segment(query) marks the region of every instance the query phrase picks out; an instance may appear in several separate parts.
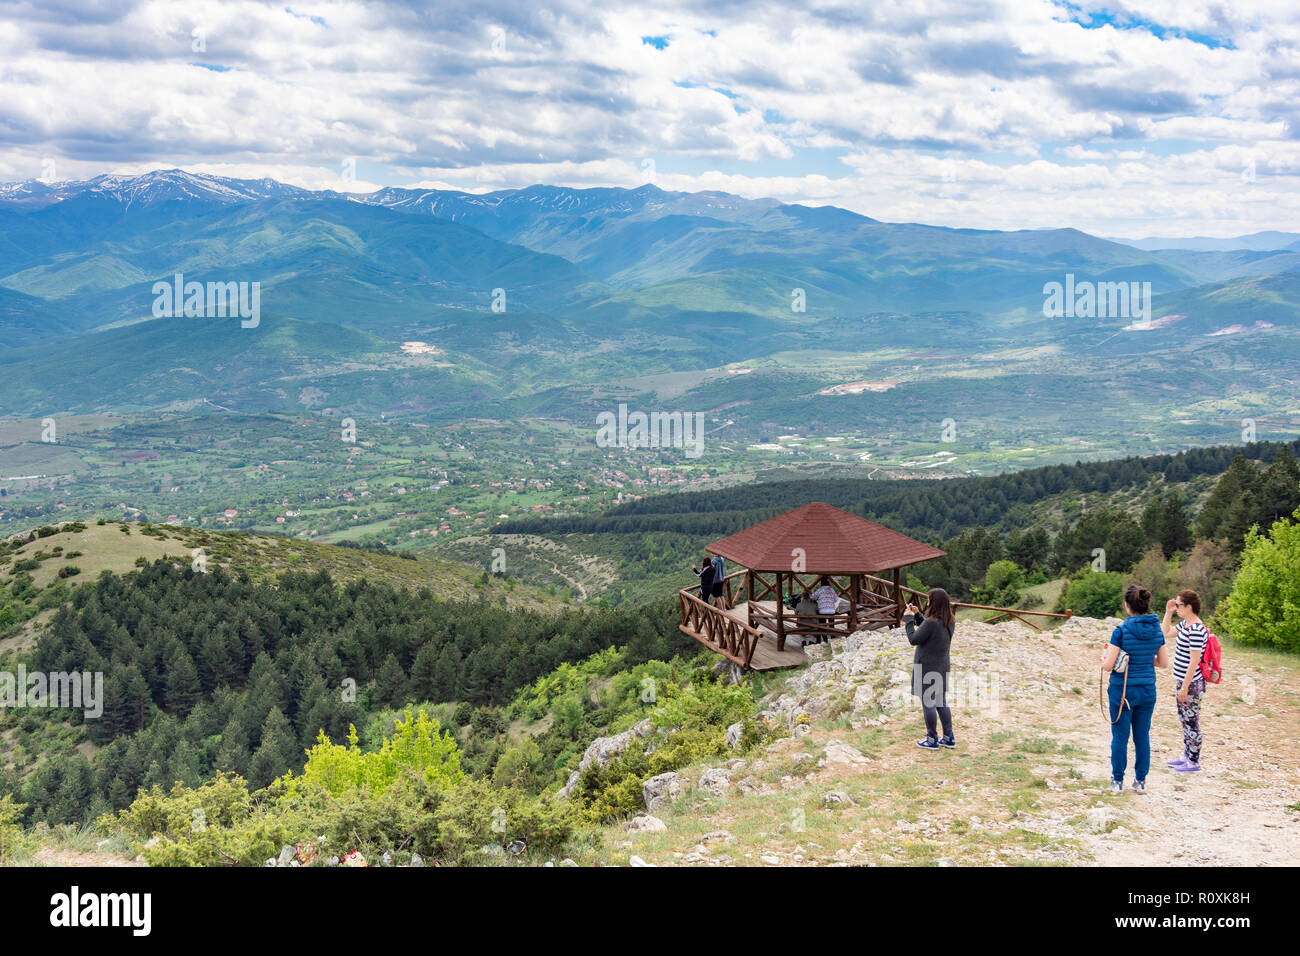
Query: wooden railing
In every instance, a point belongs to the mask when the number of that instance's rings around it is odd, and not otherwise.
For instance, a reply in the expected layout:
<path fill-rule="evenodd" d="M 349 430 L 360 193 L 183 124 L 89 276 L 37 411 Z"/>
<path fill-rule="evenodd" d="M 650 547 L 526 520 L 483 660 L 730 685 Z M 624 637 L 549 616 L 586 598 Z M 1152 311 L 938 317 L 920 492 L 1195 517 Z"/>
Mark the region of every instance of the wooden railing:
<path fill-rule="evenodd" d="M 681 590 L 679 594 L 681 618 L 680 630 L 743 667 L 749 668 L 760 634 L 758 630 L 686 590 Z"/>
<path fill-rule="evenodd" d="M 1027 619 L 1026 615 L 1048 618 L 1070 619 L 1073 611 L 1069 609 L 1064 613 L 1060 613 L 980 605 L 962 602 L 952 602 L 953 611 L 964 608 L 998 612 L 983 620 L 982 623 L 993 623 L 1004 618 L 1013 618 L 1037 630 L 1042 630 L 1039 625 Z M 899 590 L 916 598 L 915 605 L 923 611 L 928 601 L 928 594 L 900 584 Z M 893 583 L 867 574 L 866 578 L 873 583 L 878 582 L 892 589 Z"/>

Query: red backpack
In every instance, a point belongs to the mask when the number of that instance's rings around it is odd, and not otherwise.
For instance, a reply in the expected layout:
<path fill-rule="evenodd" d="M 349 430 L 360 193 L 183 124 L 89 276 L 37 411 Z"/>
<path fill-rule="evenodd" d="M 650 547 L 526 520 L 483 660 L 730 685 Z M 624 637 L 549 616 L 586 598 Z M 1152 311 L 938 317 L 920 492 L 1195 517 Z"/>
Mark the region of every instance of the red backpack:
<path fill-rule="evenodd" d="M 1222 676 L 1222 649 L 1221 644 L 1217 636 L 1207 631 L 1207 637 L 1199 665 L 1202 676 L 1207 683 L 1220 683 Z"/>

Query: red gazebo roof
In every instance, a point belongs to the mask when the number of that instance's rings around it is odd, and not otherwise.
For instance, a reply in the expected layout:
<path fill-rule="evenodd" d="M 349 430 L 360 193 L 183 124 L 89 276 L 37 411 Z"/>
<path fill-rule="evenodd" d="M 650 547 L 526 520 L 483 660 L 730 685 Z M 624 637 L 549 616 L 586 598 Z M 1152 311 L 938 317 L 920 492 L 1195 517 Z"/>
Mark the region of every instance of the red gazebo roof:
<path fill-rule="evenodd" d="M 707 547 L 708 551 L 751 570 L 791 572 L 795 561 L 795 549 L 803 549 L 802 572 L 832 574 L 873 573 L 909 565 L 943 556 L 945 552 L 855 515 L 821 502 L 813 502 L 714 542 Z"/>

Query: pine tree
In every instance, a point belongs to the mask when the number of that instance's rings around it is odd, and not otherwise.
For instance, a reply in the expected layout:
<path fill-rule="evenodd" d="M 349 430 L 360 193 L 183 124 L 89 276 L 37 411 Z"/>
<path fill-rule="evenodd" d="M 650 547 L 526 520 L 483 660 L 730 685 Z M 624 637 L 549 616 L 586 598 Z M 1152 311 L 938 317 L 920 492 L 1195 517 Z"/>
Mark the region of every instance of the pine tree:
<path fill-rule="evenodd" d="M 221 741 L 214 762 L 214 769 L 234 772 L 242 775 L 246 773 L 250 756 L 248 746 L 248 732 L 236 713 L 230 717 L 221 734 Z"/>
<path fill-rule="evenodd" d="M 175 714 L 188 714 L 198 700 L 201 692 L 201 688 L 196 667 L 191 657 L 183 650 L 179 650 L 168 666 L 165 688 L 165 699 L 168 709 Z"/>
<path fill-rule="evenodd" d="M 1182 501 L 1181 495 L 1171 490 L 1165 497 L 1162 518 L 1162 527 L 1159 541 L 1167 559 L 1176 553 L 1185 551 L 1192 546 L 1193 538 L 1190 522 Z"/>
<path fill-rule="evenodd" d="M 1239 453 L 1218 481 L 1198 516 L 1197 537 L 1223 541 L 1236 553 L 1242 548 L 1241 536 L 1255 519 L 1257 511 L 1256 494 L 1261 476 L 1256 466 Z M 1230 522 L 1229 512 L 1234 512 Z"/>
<path fill-rule="evenodd" d="M 1263 530 L 1267 530 L 1278 520 L 1291 517 L 1300 505 L 1300 467 L 1287 446 L 1283 445 L 1274 460 L 1261 476 L 1256 519 Z"/>
<path fill-rule="evenodd" d="M 409 688 L 412 698 L 417 700 L 432 699 L 438 667 L 440 650 L 434 643 L 428 642 L 422 646 L 416 656 L 412 669 Z"/>
<path fill-rule="evenodd" d="M 253 756 L 249 770 L 249 782 L 255 788 L 264 788 L 279 776 L 300 764 L 304 753 L 288 720 L 278 708 L 273 708 L 268 716 L 259 748 Z"/>
<path fill-rule="evenodd" d="M 399 663 L 394 655 L 390 653 L 383 662 L 377 675 L 376 682 L 376 691 L 381 701 L 390 706 L 401 703 L 406 699 L 407 689 L 406 677 Z"/>
<path fill-rule="evenodd" d="M 1149 499 L 1144 509 L 1140 520 L 1140 524 L 1148 543 L 1162 542 L 1165 534 L 1165 516 L 1166 504 L 1158 494 Z"/>

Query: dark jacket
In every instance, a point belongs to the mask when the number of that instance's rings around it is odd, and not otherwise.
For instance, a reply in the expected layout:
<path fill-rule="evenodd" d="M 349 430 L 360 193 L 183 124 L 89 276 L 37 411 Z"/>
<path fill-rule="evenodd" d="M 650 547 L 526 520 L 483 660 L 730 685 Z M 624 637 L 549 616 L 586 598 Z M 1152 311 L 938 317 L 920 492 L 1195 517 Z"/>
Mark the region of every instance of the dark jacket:
<path fill-rule="evenodd" d="M 937 688 L 940 679 L 946 695 L 950 665 L 949 649 L 953 633 L 938 620 L 926 618 L 918 612 L 914 617 L 905 619 L 908 641 L 915 646 L 912 693 L 927 703 L 926 687 Z"/>
<path fill-rule="evenodd" d="M 712 596 L 712 587 L 714 579 L 714 566 L 708 562 L 698 574 L 700 581 L 700 596 L 706 601 Z"/>

